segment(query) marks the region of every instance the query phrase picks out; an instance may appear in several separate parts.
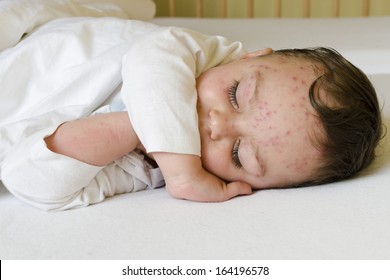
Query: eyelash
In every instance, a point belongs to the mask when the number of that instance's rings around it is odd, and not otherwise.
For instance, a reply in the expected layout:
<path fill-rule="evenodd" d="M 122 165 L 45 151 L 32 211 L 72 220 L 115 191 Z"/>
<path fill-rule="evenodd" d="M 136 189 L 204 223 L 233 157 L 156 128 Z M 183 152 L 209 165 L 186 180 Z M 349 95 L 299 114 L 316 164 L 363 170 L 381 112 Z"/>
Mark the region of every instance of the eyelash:
<path fill-rule="evenodd" d="M 230 86 L 228 90 L 229 100 L 234 109 L 238 109 L 239 107 L 237 100 L 236 94 L 239 83 L 238 81 L 234 81 L 232 85 Z"/>
<path fill-rule="evenodd" d="M 232 159 L 234 166 L 239 169 L 243 166 L 242 165 L 240 161 L 238 153 L 241 140 L 237 140 L 234 144 L 233 146 L 232 153 Z"/>

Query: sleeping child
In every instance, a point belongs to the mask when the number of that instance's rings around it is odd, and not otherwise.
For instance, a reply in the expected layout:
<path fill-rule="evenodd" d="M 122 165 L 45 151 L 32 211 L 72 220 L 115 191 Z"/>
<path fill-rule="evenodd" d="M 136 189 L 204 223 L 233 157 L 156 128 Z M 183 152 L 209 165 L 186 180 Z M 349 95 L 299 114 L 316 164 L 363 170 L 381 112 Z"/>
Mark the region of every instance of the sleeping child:
<path fill-rule="evenodd" d="M 224 201 L 240 195 L 250 194 L 254 189 L 282 188 L 321 184 L 348 178 L 368 166 L 375 157 L 375 149 L 382 135 L 381 113 L 375 91 L 366 75 L 332 49 L 324 48 L 280 50 L 264 49 L 247 53 L 240 42 L 232 42 L 220 36 L 209 36 L 182 28 L 157 26 L 149 23 L 128 20 L 83 18 L 50 22 L 22 41 L 6 54 L 21 57 L 38 43 L 55 41 L 47 48 L 40 43 L 40 55 L 34 61 L 47 76 L 31 78 L 14 82 L 4 79 L 1 86 L 10 89 L 13 83 L 28 84 L 28 96 L 16 100 L 30 100 L 30 104 L 22 109 L 10 106 L 13 115 L 0 124 L 3 146 L 1 153 L 1 179 L 8 190 L 23 201 L 45 210 L 65 210 L 97 203 L 112 195 L 163 186 L 175 198 L 206 202 Z M 57 72 L 64 76 L 56 80 L 49 80 L 50 73 Z M 39 79 L 45 79 L 48 84 L 40 88 Z M 2 93 L 2 101 L 13 96 Z M 82 55 L 74 52 L 82 45 Z M 90 37 L 80 36 L 87 29 Z M 12 64 L 5 70 L 12 71 Z M 30 67 L 27 61 L 23 67 Z"/>

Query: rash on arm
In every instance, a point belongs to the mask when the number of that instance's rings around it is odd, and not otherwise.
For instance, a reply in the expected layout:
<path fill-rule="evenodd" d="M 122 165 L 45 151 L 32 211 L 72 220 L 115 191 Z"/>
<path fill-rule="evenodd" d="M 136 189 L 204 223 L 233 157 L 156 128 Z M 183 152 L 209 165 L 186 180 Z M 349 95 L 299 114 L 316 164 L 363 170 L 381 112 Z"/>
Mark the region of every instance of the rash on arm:
<path fill-rule="evenodd" d="M 114 112 L 110 113 L 92 116 L 67 122 L 58 127 L 56 131 L 51 135 L 45 138 L 46 145 L 51 151 L 68 156 L 89 164 L 99 166 L 104 166 L 134 150 L 136 148 L 141 146 L 140 142 L 130 122 L 127 112 Z"/>

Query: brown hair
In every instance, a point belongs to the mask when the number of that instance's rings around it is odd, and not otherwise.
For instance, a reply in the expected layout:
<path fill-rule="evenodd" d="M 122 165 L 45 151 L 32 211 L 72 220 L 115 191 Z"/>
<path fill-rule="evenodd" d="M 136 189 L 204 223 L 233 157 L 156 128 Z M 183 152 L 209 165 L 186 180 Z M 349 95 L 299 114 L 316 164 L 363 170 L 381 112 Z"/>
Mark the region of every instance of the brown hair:
<path fill-rule="evenodd" d="M 350 177 L 368 166 L 376 156 L 375 150 L 383 134 L 383 126 L 380 108 L 375 89 L 365 74 L 336 51 L 329 48 L 320 47 L 309 49 L 293 49 L 277 50 L 273 54 L 306 59 L 314 63 L 315 69 L 319 67 L 321 74 L 312 84 L 309 91 L 310 102 L 317 112 L 321 121 L 326 136 L 319 144 L 323 152 L 322 166 L 315 172 L 315 179 L 305 184 L 320 184 L 336 181 Z M 320 90 L 330 97 L 331 102 L 327 102 L 320 94 Z"/>

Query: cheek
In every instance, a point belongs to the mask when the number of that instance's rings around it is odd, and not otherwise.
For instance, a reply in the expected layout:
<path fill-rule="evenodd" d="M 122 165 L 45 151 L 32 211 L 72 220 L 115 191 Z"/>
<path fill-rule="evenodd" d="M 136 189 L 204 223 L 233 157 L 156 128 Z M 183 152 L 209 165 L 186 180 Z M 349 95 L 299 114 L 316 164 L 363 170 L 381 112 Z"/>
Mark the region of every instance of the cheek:
<path fill-rule="evenodd" d="M 216 75 L 215 73 L 215 69 L 211 69 L 206 72 L 197 78 L 196 82 L 196 86 L 198 93 L 198 95 L 205 96 L 209 95 L 210 94 L 215 91 L 216 88 L 222 86 L 223 84 L 223 79 L 220 78 L 220 75 Z"/>
<path fill-rule="evenodd" d="M 201 160 L 204 167 L 206 169 L 210 172 L 222 178 L 225 176 L 229 167 L 229 163 L 231 162 L 229 150 L 225 146 L 219 145 L 214 142 L 208 141 L 210 142 L 202 142 Z"/>
<path fill-rule="evenodd" d="M 211 80 L 206 78 L 206 79 L 200 81 L 197 85 L 197 91 L 199 98 L 206 100 L 212 99 L 215 98 L 217 93 L 218 93 L 217 88 L 219 88 L 223 87 L 223 83 L 220 81 L 211 81 Z"/>

